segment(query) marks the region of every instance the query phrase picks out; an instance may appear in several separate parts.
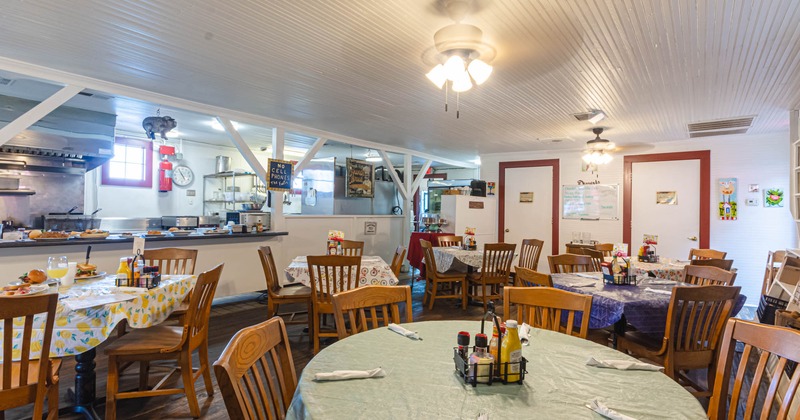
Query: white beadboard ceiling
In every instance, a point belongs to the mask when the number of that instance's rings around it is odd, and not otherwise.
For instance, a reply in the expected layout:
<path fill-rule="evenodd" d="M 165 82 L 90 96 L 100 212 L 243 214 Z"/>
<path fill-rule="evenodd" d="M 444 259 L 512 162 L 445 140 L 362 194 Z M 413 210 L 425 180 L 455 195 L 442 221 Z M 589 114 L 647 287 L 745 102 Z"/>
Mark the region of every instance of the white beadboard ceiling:
<path fill-rule="evenodd" d="M 604 137 L 623 145 L 685 139 L 689 122 L 757 115 L 749 135 L 788 130 L 788 110 L 800 106 L 800 2 L 792 0 L 584 0 L 476 0 L 465 22 L 477 25 L 498 52 L 491 79 L 461 96 L 461 118 L 456 120 L 451 96 L 451 112 L 444 113 L 444 95 L 423 76 L 428 70 L 420 57 L 432 44 L 433 32 L 452 22 L 444 15 L 441 0 L 307 0 L 285 1 L 173 0 L 6 1 L 0 9 L 0 56 L 193 101 L 282 120 L 348 136 L 467 161 L 485 153 L 581 147 L 592 136 L 590 123 L 576 121 L 571 114 L 593 108 L 607 112 Z M 538 141 L 553 138 L 573 139 L 557 143 Z M 120 114 L 120 121 L 141 119 Z"/>

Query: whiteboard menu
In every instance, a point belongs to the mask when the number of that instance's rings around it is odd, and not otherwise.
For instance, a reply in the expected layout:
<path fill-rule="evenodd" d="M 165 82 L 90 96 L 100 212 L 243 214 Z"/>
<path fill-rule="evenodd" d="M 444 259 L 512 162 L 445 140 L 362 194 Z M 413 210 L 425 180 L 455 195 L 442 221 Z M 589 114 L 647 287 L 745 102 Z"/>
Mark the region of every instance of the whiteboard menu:
<path fill-rule="evenodd" d="M 562 218 L 567 219 L 608 220 L 619 220 L 619 185 L 615 184 L 593 184 L 589 185 L 562 185 Z"/>

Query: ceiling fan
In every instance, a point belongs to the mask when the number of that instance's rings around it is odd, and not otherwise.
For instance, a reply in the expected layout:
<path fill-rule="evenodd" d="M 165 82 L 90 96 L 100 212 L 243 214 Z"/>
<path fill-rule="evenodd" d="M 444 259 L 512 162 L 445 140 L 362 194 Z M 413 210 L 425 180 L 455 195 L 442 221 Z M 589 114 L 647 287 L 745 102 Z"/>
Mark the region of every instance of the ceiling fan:
<path fill-rule="evenodd" d="M 613 158 L 610 152 L 616 149 L 616 144 L 599 136 L 604 132 L 604 127 L 595 127 L 591 130 L 596 136 L 596 138 L 587 142 L 587 148 L 584 150 L 582 158 L 587 163 L 597 165 L 609 163 Z"/>

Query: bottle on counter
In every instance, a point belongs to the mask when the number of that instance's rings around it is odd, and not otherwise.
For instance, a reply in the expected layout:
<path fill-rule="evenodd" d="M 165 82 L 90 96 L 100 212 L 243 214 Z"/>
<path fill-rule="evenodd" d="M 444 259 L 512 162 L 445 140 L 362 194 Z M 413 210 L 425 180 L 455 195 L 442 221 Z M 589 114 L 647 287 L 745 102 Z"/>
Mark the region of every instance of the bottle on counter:
<path fill-rule="evenodd" d="M 511 319 L 506 321 L 506 334 L 503 339 L 500 353 L 501 357 L 501 377 L 508 382 L 516 382 L 520 380 L 520 375 L 522 355 L 521 343 L 518 332 L 518 325 L 516 320 Z"/>
<path fill-rule="evenodd" d="M 130 276 L 128 258 L 124 257 L 119 259 L 119 266 L 117 270 L 116 276 L 117 282 L 117 286 L 129 286 L 129 282 Z"/>
<path fill-rule="evenodd" d="M 490 365 L 494 362 L 494 358 L 487 352 L 488 340 L 486 334 L 477 334 L 475 341 L 476 345 L 475 350 L 469 357 L 469 363 L 470 369 L 475 369 L 476 382 L 481 383 L 488 383 L 492 375 Z M 471 371 L 470 376 L 474 375 Z"/>

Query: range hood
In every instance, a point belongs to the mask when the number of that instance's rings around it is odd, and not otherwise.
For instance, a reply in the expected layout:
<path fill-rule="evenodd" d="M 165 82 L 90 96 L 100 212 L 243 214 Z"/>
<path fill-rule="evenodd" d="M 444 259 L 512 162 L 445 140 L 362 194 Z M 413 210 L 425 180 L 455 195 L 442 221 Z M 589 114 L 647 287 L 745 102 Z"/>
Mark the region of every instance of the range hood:
<path fill-rule="evenodd" d="M 72 173 L 80 173 L 91 170 L 104 163 L 113 156 L 116 115 L 65 106 L 61 106 L 4 144 L 0 145 L 0 169 L 11 169 L 37 171 Z M 35 106 L 39 102 L 13 97 L 0 95 L 0 126 L 4 126 Z"/>

